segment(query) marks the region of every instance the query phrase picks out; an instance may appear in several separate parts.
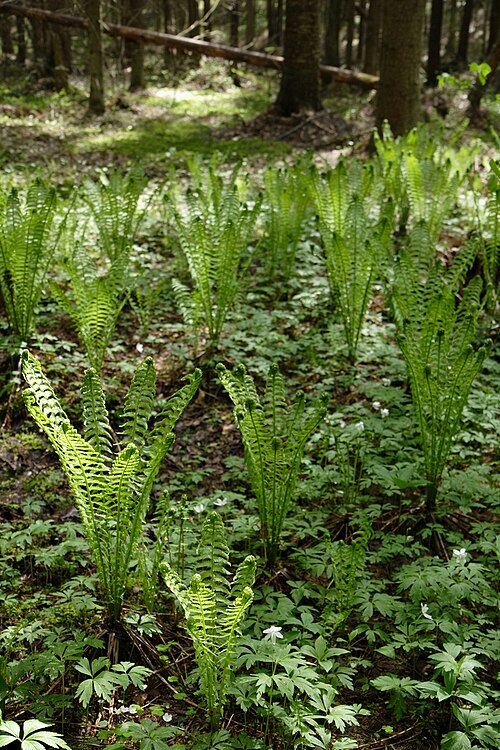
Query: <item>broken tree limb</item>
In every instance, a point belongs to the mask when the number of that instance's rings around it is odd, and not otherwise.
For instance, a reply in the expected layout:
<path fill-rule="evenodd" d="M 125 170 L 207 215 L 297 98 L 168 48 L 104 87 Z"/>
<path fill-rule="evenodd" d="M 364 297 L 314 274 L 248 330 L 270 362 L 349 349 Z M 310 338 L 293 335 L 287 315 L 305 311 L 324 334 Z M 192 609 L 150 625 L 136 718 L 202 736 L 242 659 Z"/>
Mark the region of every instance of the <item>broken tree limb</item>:
<path fill-rule="evenodd" d="M 242 62 L 253 65 L 281 70 L 283 65 L 283 57 L 219 44 L 215 44 L 196 39 L 125 26 L 102 22 L 102 31 L 110 36 L 142 41 L 159 46 L 167 47 L 237 62 Z M 36 8 L 18 6 L 13 2 L 0 2 L 0 13 L 8 14 L 75 28 L 88 29 L 88 23 L 86 19 Z M 359 72 L 339 68 L 331 66 L 320 65 L 321 73 L 330 77 L 334 80 L 371 89 L 378 87 L 378 77 Z"/>

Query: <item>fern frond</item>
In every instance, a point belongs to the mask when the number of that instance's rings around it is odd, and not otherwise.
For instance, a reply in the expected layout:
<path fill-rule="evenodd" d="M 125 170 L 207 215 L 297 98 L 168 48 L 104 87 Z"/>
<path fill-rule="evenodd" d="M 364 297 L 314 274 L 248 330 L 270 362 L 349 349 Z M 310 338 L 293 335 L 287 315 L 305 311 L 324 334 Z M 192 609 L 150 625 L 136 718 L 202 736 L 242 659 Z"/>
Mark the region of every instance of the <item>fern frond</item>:
<path fill-rule="evenodd" d="M 111 462 L 113 439 L 101 383 L 94 370 L 90 369 L 86 372 L 81 390 L 84 430 L 84 438 L 96 451 L 103 459 L 107 463 Z"/>
<path fill-rule="evenodd" d="M 216 597 L 217 613 L 223 611 L 229 592 L 227 577 L 229 573 L 229 549 L 226 539 L 224 525 L 220 516 L 216 511 L 212 511 L 207 516 L 203 524 L 201 537 L 197 552 L 198 558 L 197 571 L 203 583 L 213 591 Z"/>
<path fill-rule="evenodd" d="M 140 447 L 144 445 L 146 435 L 156 393 L 156 374 L 152 357 L 148 357 L 137 367 L 128 393 L 125 399 L 123 413 L 121 417 L 121 427 L 122 433 L 125 437 L 125 443 L 134 443 Z"/>

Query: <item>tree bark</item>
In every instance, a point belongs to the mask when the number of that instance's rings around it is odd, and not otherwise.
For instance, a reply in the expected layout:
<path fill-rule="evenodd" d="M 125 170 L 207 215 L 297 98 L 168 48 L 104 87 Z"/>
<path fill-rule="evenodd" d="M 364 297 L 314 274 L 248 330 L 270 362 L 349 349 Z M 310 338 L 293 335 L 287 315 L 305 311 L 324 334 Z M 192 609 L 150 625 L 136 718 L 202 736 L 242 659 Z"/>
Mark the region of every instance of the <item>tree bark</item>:
<path fill-rule="evenodd" d="M 256 35 L 256 9 L 255 0 L 246 0 L 245 32 L 245 43 L 247 46 L 251 46 L 255 39 Z"/>
<path fill-rule="evenodd" d="M 212 24 L 212 19 L 211 17 L 212 13 L 211 4 L 210 0 L 204 0 L 203 5 L 203 39 L 209 42 L 211 38 Z"/>
<path fill-rule="evenodd" d="M 27 54 L 26 35 L 25 22 L 23 16 L 16 16 L 16 26 L 17 48 L 16 61 L 20 64 L 25 64 Z"/>
<path fill-rule="evenodd" d="M 239 43 L 239 0 L 230 0 L 228 7 L 229 23 L 229 42 L 230 46 L 234 47 L 238 47 Z"/>
<path fill-rule="evenodd" d="M 320 90 L 320 71 L 319 42 L 320 38 L 319 7 L 317 0 L 287 0 L 286 7 L 285 35 L 284 44 L 284 61 L 279 94 L 276 103 L 277 111 L 286 116 L 307 109 L 315 111 L 321 109 Z"/>
<path fill-rule="evenodd" d="M 420 79 L 419 72 L 421 60 L 423 28 L 425 11 L 425 0 L 384 0 L 380 69 L 380 79 L 377 106 L 376 120 L 378 129 L 387 120 L 395 136 L 405 133 L 417 124 L 420 116 Z"/>
<path fill-rule="evenodd" d="M 491 0 L 491 5 L 489 19 L 489 32 L 487 49 L 489 54 L 495 46 L 496 42 L 497 33 L 500 28 L 500 0 Z"/>
<path fill-rule="evenodd" d="M 100 6 L 100 0 L 86 0 L 85 4 L 85 8 L 87 16 L 88 34 L 88 59 L 90 83 L 90 87 L 88 107 L 90 113 L 98 115 L 103 114 L 105 110 L 104 99 L 103 49 L 102 46 Z"/>
<path fill-rule="evenodd" d="M 345 64 L 347 68 L 352 68 L 352 52 L 354 35 L 355 19 L 355 5 L 354 0 L 347 0 L 346 11 L 346 24 L 347 22 L 346 37 Z"/>
<path fill-rule="evenodd" d="M 2 17 L 0 20 L 0 29 L 1 43 L 2 53 L 5 55 L 10 55 L 14 53 L 14 48 L 11 31 L 11 24 L 10 19 L 6 17 Z"/>
<path fill-rule="evenodd" d="M 465 0 L 465 4 L 463 10 L 460 28 L 458 46 L 456 58 L 456 62 L 463 65 L 467 65 L 469 34 L 473 11 L 474 0 Z"/>
<path fill-rule="evenodd" d="M 364 72 L 373 75 L 378 75 L 379 70 L 380 48 L 380 43 L 382 16 L 382 0 L 370 0 L 370 4 L 368 14 L 364 63 Z"/>
<path fill-rule="evenodd" d="M 430 26 L 428 41 L 428 55 L 426 73 L 427 75 L 426 82 L 428 86 L 433 87 L 437 86 L 437 77 L 441 70 L 441 37 L 443 17 L 443 0 L 432 0 Z"/>
<path fill-rule="evenodd" d="M 130 91 L 138 91 L 144 89 L 145 85 L 144 62 L 144 43 L 141 39 L 133 42 L 130 48 L 130 56 L 131 68 L 129 88 Z M 144 21 L 143 16 L 145 8 L 145 0 L 130 0 L 129 10 L 130 12 L 129 22 L 132 26 L 142 29 L 144 25 Z"/>
<path fill-rule="evenodd" d="M 456 56 L 456 43 L 457 21 L 457 0 L 449 0 L 448 28 L 448 32 L 445 51 L 445 54 L 448 60 L 454 60 Z"/>
<path fill-rule="evenodd" d="M 340 35 L 342 11 L 342 0 L 326 0 L 325 36 L 324 45 L 324 59 L 326 65 L 336 66 L 340 66 Z"/>

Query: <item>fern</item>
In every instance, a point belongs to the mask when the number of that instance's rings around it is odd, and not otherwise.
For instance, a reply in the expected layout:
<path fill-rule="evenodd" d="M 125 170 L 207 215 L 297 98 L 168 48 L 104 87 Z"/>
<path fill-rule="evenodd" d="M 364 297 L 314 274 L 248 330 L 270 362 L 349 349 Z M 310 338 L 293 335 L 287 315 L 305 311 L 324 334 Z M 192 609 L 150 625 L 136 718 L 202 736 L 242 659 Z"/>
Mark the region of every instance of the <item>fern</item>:
<path fill-rule="evenodd" d="M 300 162 L 280 170 L 271 166 L 264 174 L 264 200 L 263 204 L 264 218 L 264 236 L 261 247 L 264 266 L 271 277 L 279 276 L 285 281 L 289 280 L 293 272 L 297 251 L 310 203 L 307 187 L 307 178 L 304 164 Z"/>
<path fill-rule="evenodd" d="M 238 567 L 232 583 L 228 582 L 229 566 L 229 549 L 222 520 L 216 512 L 212 511 L 205 520 L 197 555 L 196 570 L 188 587 L 166 561 L 160 566 L 165 582 L 184 612 L 187 630 L 193 641 L 200 680 L 200 690 L 204 697 L 213 728 L 218 725 L 227 699 L 227 685 L 234 663 L 234 654 L 239 638 L 239 627 L 247 610 L 253 599 L 252 587 L 255 581 L 256 559 L 249 555 Z"/>
<path fill-rule="evenodd" d="M 99 372 L 102 367 L 105 353 L 113 335 L 118 317 L 127 299 L 128 292 L 124 285 L 124 277 L 123 258 L 118 260 L 103 273 L 97 267 L 84 249 L 77 245 L 70 260 L 65 264 L 70 281 L 70 288 L 65 292 L 61 286 L 54 283 L 50 286 L 58 303 L 71 317 L 80 339 L 85 349 L 90 366 Z"/>
<path fill-rule="evenodd" d="M 234 404 L 234 411 L 244 444 L 246 465 L 256 498 L 266 559 L 272 566 L 277 558 L 283 526 L 294 491 L 302 457 L 306 442 L 326 414 L 324 402 L 317 403 L 312 410 L 305 412 L 304 393 L 298 393 L 292 406 L 288 407 L 285 400 L 284 381 L 276 365 L 270 367 L 262 400 L 258 396 L 254 383 L 242 365 L 231 372 L 220 363 L 217 367 L 218 377 Z"/>
<path fill-rule="evenodd" d="M 98 182 L 85 180 L 83 190 L 83 197 L 89 208 L 97 230 L 100 248 L 104 251 L 111 263 L 122 262 L 122 267 L 126 265 L 123 261 L 128 259 L 139 226 L 144 216 L 148 204 L 148 200 L 143 200 L 148 181 L 140 166 L 136 166 L 124 176 L 115 170 L 108 176 L 103 175 Z M 141 199 L 146 204 L 140 207 Z"/>
<path fill-rule="evenodd" d="M 32 332 L 35 310 L 42 294 L 45 279 L 58 238 L 51 235 L 51 228 L 53 221 L 56 203 L 55 190 L 49 188 L 38 179 L 30 185 L 22 202 L 17 191 L 13 189 L 7 196 L 0 196 L 0 287 L 9 323 L 16 337 L 27 342 Z"/>
<path fill-rule="evenodd" d="M 114 620 L 119 619 L 131 562 L 138 553 L 139 542 L 150 499 L 150 493 L 162 459 L 173 441 L 172 430 L 178 418 L 197 390 L 201 376 L 200 370 L 190 376 L 188 384 L 173 396 L 173 405 L 165 407 L 152 434 L 146 434 L 145 425 L 149 422 L 154 381 L 154 367 L 150 358 L 139 366 L 129 393 L 122 418 L 122 429 L 126 436 L 126 446 L 114 455 L 110 428 L 102 388 L 93 370 L 87 371 L 82 389 L 84 437 L 80 435 L 70 423 L 37 360 L 24 350 L 22 358 L 24 377 L 29 387 L 24 394 L 27 409 L 38 425 L 47 435 L 58 455 L 70 485 L 94 559 L 110 616 Z"/>
<path fill-rule="evenodd" d="M 217 347 L 227 315 L 232 308 L 241 289 L 242 267 L 249 248 L 259 207 L 258 202 L 251 208 L 240 200 L 237 187 L 231 179 L 229 186 L 223 188 L 221 181 L 210 168 L 204 186 L 200 180 L 196 190 L 187 192 L 185 211 L 176 210 L 174 216 L 179 242 L 186 259 L 192 284 L 191 288 L 177 279 L 173 280 L 173 289 L 186 325 L 192 330 L 196 346 L 204 327 L 209 338 L 209 347 Z"/>
<path fill-rule="evenodd" d="M 355 363 L 362 329 L 372 294 L 372 288 L 382 255 L 386 252 L 389 239 L 385 223 L 371 218 L 364 206 L 370 183 L 370 176 L 363 181 L 353 169 L 352 177 L 342 164 L 322 182 L 318 176 L 312 181 L 313 197 L 319 217 L 319 228 L 324 249 L 328 277 L 334 300 L 338 306 L 344 329 L 350 363 Z M 359 192 L 354 191 L 357 184 Z"/>
<path fill-rule="evenodd" d="M 488 180 L 488 195 L 484 225 L 479 234 L 480 240 L 481 257 L 486 288 L 486 296 L 485 305 L 490 312 L 494 312 L 498 304 L 498 284 L 500 280 L 500 162 L 490 160 L 490 174 Z"/>
<path fill-rule="evenodd" d="M 475 276 L 463 292 L 460 304 L 456 304 L 456 294 L 474 257 L 470 248 L 465 248 L 447 274 L 437 263 L 433 266 L 426 277 L 422 277 L 411 256 L 403 252 L 395 270 L 393 301 L 400 346 L 407 365 L 413 401 L 419 427 L 427 484 L 427 518 L 431 518 L 435 510 L 438 488 L 472 383 L 482 367 L 488 347 L 473 348 L 480 308 L 481 279 Z"/>

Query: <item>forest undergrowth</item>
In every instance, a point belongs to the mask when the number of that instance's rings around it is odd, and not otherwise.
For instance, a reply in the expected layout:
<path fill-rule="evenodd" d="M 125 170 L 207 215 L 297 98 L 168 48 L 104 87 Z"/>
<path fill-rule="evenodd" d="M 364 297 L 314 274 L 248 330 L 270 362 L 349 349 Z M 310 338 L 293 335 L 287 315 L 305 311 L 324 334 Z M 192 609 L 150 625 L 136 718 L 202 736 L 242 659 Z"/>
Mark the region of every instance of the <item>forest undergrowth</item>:
<path fill-rule="evenodd" d="M 73 113 L 65 146 L 29 165 L 17 134 L 19 164 L 4 155 L 0 180 L 0 286 L 2 301 L 0 499 L 0 745 L 32 750 L 87 747 L 195 750 L 335 749 L 472 750 L 500 747 L 499 499 L 500 387 L 498 324 L 500 166 L 493 154 L 494 132 L 481 139 L 466 130 L 428 124 L 397 140 L 387 130 L 375 138 L 371 156 L 343 142 L 335 157 L 237 140 L 219 150 L 192 122 L 194 145 L 170 141 L 160 117 L 157 131 L 136 115 L 135 124 L 150 140 L 130 142 L 130 122 L 112 137 L 104 121 L 101 153 L 94 124 L 79 125 Z M 16 111 L 1 113 L 31 130 L 63 127 L 65 108 L 76 112 L 74 100 L 27 102 L 20 93 Z M 76 175 L 72 150 L 88 136 L 89 161 Z"/>

